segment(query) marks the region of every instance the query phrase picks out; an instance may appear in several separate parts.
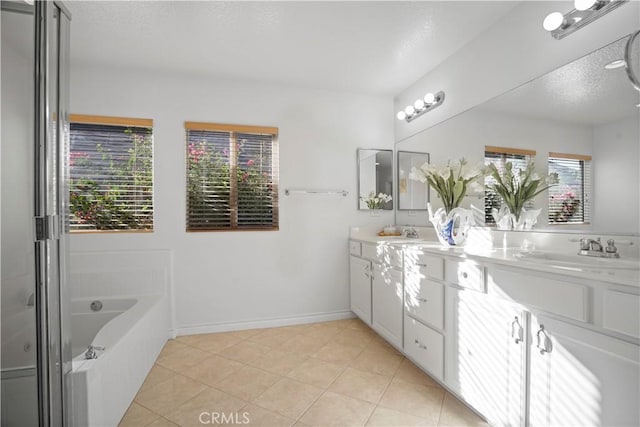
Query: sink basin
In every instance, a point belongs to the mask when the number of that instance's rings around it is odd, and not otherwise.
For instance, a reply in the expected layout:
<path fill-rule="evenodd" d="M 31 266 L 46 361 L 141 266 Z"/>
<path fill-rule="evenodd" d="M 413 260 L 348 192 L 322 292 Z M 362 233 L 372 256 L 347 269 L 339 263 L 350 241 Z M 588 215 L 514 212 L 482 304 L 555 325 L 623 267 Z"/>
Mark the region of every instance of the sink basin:
<path fill-rule="evenodd" d="M 635 260 L 614 258 L 594 257 L 570 254 L 565 254 L 549 252 L 535 251 L 521 252 L 515 255 L 515 257 L 530 262 L 537 262 L 549 265 L 554 265 L 563 267 L 586 268 L 640 270 L 640 263 Z"/>

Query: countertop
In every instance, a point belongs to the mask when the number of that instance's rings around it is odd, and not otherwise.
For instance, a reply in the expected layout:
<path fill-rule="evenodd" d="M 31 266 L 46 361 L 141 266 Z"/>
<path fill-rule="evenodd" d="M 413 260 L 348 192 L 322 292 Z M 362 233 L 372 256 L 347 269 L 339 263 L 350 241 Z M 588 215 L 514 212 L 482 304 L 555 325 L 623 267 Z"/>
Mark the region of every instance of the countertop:
<path fill-rule="evenodd" d="M 495 264 L 560 275 L 640 288 L 640 262 L 636 259 L 613 259 L 603 262 L 601 258 L 583 257 L 575 258 L 577 262 L 554 261 L 554 257 L 571 259 L 577 257 L 577 252 L 556 252 L 536 249 L 532 250 L 520 247 L 502 248 L 464 246 L 445 246 L 437 241 L 399 237 L 359 236 L 349 238 L 363 243 L 386 245 L 408 249 L 413 248 L 439 255 L 475 260 L 479 262 Z M 607 263 L 611 265 L 602 266 L 597 263 Z"/>

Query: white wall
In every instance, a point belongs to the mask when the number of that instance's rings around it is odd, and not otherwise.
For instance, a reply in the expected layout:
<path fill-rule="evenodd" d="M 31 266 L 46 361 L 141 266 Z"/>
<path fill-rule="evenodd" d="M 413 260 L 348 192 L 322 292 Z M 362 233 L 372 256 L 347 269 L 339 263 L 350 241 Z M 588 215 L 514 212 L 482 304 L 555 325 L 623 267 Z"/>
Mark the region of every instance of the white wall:
<path fill-rule="evenodd" d="M 640 204 L 638 192 L 628 190 L 640 187 L 640 131 L 637 117 L 631 117 L 621 121 L 594 128 L 593 156 L 594 158 L 593 167 L 594 190 L 593 195 L 594 204 L 593 225 L 594 230 L 615 230 L 627 232 L 640 232 Z"/>
<path fill-rule="evenodd" d="M 534 161 L 537 170 L 541 175 L 547 171 L 548 152 L 564 152 L 588 155 L 592 155 L 592 127 L 575 125 L 488 111 L 482 108 L 475 108 L 396 144 L 396 150 L 429 152 L 431 164 L 445 164 L 450 159 L 465 157 L 471 164 L 484 163 L 484 154 L 485 146 L 507 147 L 536 150 Z M 396 219 L 399 224 L 428 225 L 427 212 L 419 212 L 398 211 Z M 538 227 L 546 225 L 548 192 L 543 192 L 534 199 L 535 206 L 543 209 L 538 218 Z M 461 206 L 468 207 L 472 204 L 484 213 L 484 202 L 482 198 L 467 197 Z M 430 198 L 434 209 L 443 206 L 435 191 L 431 189 Z"/>
<path fill-rule="evenodd" d="M 393 210 L 373 219 L 367 211 L 357 211 L 356 148 L 391 148 L 393 144 L 392 100 L 381 97 L 216 80 L 184 75 L 162 75 L 157 72 L 127 72 L 120 70 L 71 65 L 71 112 L 76 113 L 152 118 L 154 122 L 155 231 L 151 234 L 76 235 L 71 238 L 71 252 L 164 249 L 173 251 L 176 326 L 184 332 L 224 329 L 224 324 L 326 313 L 344 317 L 349 309 L 347 231 L 351 224 L 393 223 Z M 185 233 L 185 149 L 183 124 L 184 120 L 226 123 L 277 126 L 280 132 L 280 231 Z M 286 188 L 301 189 L 344 189 L 350 191 L 347 198 L 337 195 L 283 195 Z"/>
<path fill-rule="evenodd" d="M 428 92 L 445 91 L 446 97 L 443 105 L 409 123 L 395 119 L 396 142 L 418 132 L 520 85 L 623 37 L 640 28 L 640 1 L 632 0 L 561 40 L 554 39 L 542 27 L 542 21 L 549 12 L 555 11 L 566 12 L 573 9 L 573 1 L 524 1 L 489 29 L 398 95 L 395 100 L 395 112 L 403 108 Z"/>

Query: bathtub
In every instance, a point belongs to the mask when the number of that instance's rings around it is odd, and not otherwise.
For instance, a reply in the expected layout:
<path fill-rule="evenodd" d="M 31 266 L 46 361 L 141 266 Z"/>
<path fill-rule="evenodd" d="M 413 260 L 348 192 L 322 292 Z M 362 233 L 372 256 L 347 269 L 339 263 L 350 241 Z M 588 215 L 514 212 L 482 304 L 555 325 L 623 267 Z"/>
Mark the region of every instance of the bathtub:
<path fill-rule="evenodd" d="M 137 392 L 167 340 L 169 327 L 168 300 L 164 295 L 147 295 L 143 296 L 111 297 L 96 297 L 71 300 L 72 353 L 73 357 L 71 380 L 72 386 L 72 415 L 73 425 L 82 426 L 117 426 Z M 89 345 L 105 349 L 97 351 L 98 358 L 89 360 L 85 359 L 85 353 Z M 90 305 L 97 300 L 102 306 L 100 310 L 94 311 Z"/>

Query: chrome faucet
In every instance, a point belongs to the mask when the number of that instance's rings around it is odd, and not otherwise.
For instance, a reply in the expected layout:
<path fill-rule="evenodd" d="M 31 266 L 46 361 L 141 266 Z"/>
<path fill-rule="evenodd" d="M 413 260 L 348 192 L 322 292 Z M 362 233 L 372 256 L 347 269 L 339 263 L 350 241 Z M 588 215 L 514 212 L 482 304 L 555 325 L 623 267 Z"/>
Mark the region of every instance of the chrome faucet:
<path fill-rule="evenodd" d="M 97 346 L 89 345 L 84 355 L 86 359 L 90 360 L 91 359 L 97 359 L 98 355 L 97 351 L 104 351 L 105 347 L 101 346 Z"/>
<path fill-rule="evenodd" d="M 418 239 L 419 237 L 418 231 L 414 229 L 416 228 L 411 227 L 403 229 L 403 232 L 407 238 L 413 238 Z"/>
<path fill-rule="evenodd" d="M 584 238 L 580 240 L 580 250 L 583 251 L 589 251 L 602 252 L 603 248 L 599 237 L 596 240 L 588 238 Z"/>
<path fill-rule="evenodd" d="M 580 255 L 600 257 L 619 258 L 619 254 L 616 249 L 614 239 L 609 239 L 607 242 L 607 246 L 605 249 L 603 246 L 600 238 L 595 239 L 585 238 L 581 238 L 580 241 L 580 249 L 578 253 Z"/>

